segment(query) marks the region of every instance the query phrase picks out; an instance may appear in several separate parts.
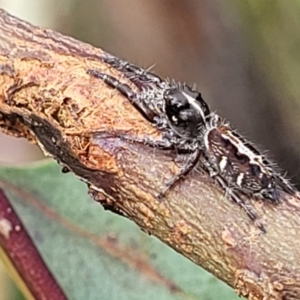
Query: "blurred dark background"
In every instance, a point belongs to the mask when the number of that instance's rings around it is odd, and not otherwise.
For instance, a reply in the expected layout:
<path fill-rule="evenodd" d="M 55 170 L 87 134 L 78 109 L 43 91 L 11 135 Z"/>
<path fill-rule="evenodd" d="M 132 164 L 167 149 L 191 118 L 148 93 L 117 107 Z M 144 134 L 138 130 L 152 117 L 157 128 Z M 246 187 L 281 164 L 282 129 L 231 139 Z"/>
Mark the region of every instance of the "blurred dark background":
<path fill-rule="evenodd" d="M 9 12 L 34 24 L 50 28 L 92 44 L 114 55 L 146 68 L 155 64 L 154 72 L 161 76 L 173 78 L 191 84 L 196 83 L 204 98 L 219 114 L 229 120 L 231 124 L 263 150 L 268 150 L 269 157 L 279 164 L 280 168 L 288 172 L 288 176 L 295 184 L 300 183 L 300 172 L 297 172 L 300 156 L 298 145 L 300 138 L 300 96 L 300 85 L 298 81 L 300 75 L 300 2 L 296 1 L 252 0 L 187 0 L 183 1 L 165 0 L 140 1 L 136 0 L 93 0 L 89 1 L 75 0 L 30 1 L 30 6 L 27 0 L 0 0 L 0 6 Z M 41 158 L 39 151 L 23 142 L 0 136 L 0 160 L 14 163 Z"/>

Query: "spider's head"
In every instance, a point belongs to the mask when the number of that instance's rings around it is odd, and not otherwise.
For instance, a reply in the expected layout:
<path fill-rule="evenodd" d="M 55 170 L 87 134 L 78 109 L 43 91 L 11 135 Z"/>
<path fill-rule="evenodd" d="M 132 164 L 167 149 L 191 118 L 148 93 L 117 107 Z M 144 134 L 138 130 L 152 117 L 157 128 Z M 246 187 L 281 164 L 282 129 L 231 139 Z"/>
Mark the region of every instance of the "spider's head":
<path fill-rule="evenodd" d="M 208 106 L 201 96 L 199 92 L 193 90 L 189 87 L 185 85 L 181 85 L 181 86 L 174 88 L 167 89 L 164 93 L 164 111 L 167 117 L 170 126 L 179 136 L 189 138 L 197 138 L 202 131 L 202 129 L 205 125 L 206 117 L 208 117 L 210 113 L 209 107 Z"/>

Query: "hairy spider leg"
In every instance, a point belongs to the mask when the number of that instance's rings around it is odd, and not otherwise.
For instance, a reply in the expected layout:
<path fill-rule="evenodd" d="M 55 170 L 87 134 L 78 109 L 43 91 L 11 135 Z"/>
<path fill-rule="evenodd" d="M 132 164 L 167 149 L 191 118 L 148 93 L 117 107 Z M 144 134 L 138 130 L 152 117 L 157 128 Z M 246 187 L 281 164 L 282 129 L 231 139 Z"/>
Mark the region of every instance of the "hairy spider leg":
<path fill-rule="evenodd" d="M 196 149 L 188 158 L 187 162 L 179 172 L 179 173 L 172 177 L 167 183 L 164 189 L 159 193 L 157 197 L 161 200 L 165 195 L 169 189 L 170 189 L 174 186 L 180 181 L 186 177 L 194 168 L 197 164 L 200 156 L 201 155 L 201 151 L 200 149 Z"/>
<path fill-rule="evenodd" d="M 174 148 L 175 148 L 173 143 L 167 139 L 156 139 L 145 137 L 132 136 L 124 134 L 121 134 L 120 137 L 123 141 L 127 141 L 129 142 L 141 144 L 146 145 L 153 148 L 157 148 L 163 150 L 174 150 Z"/>
<path fill-rule="evenodd" d="M 276 173 L 275 177 L 275 181 L 281 189 L 282 190 L 287 193 L 291 195 L 295 194 L 296 192 L 296 190 L 292 184 L 286 179 L 282 176 L 278 176 Z"/>
<path fill-rule="evenodd" d="M 162 79 L 158 76 L 150 71 L 151 67 L 146 70 L 138 66 L 117 58 L 109 56 L 110 57 L 105 57 L 104 56 L 103 61 L 113 67 L 119 70 L 128 78 L 132 81 L 139 87 L 140 87 L 145 84 L 152 83 L 158 84 L 162 82 Z"/>
<path fill-rule="evenodd" d="M 157 198 L 160 200 L 165 197 L 166 193 L 180 181 L 190 173 L 194 168 L 197 164 L 201 155 L 202 151 L 200 149 L 196 149 L 196 150 L 189 154 L 187 162 L 182 168 L 179 173 L 173 176 L 166 184 L 163 190 L 158 194 Z M 174 150 L 175 147 L 174 144 L 166 139 L 158 139 L 154 140 L 149 138 L 143 138 L 135 137 L 127 135 L 120 135 L 121 139 L 129 142 L 143 144 L 149 146 L 153 148 L 158 148 L 164 150 Z"/>
<path fill-rule="evenodd" d="M 111 87 L 116 89 L 127 98 L 130 102 L 141 115 L 147 120 L 152 123 L 153 121 L 153 117 L 151 117 L 144 111 L 139 102 L 138 94 L 133 91 L 127 84 L 121 82 L 117 79 L 114 77 L 96 70 L 88 70 L 87 73 L 92 76 L 96 78 L 100 79 L 105 83 Z"/>
<path fill-rule="evenodd" d="M 235 203 L 236 203 L 244 210 L 251 220 L 255 222 L 255 223 L 258 227 L 263 233 L 266 233 L 266 231 L 263 225 L 259 222 L 257 222 L 257 218 L 258 220 L 256 213 L 251 210 L 237 194 L 232 189 L 228 188 L 228 185 L 222 177 L 218 175 L 216 175 L 215 178 L 220 185 L 222 187 Z"/>
<path fill-rule="evenodd" d="M 204 153 L 199 161 L 199 164 L 209 173 L 210 177 L 214 178 L 223 190 L 225 190 L 225 194 L 227 197 L 227 195 L 245 211 L 248 216 L 264 234 L 266 231 L 264 227 L 258 220 L 256 213 L 251 210 L 238 195 L 238 193 L 233 190 L 228 184 L 223 177 L 219 175 L 218 171 L 217 171 L 213 169 L 208 161 L 208 159 Z"/>

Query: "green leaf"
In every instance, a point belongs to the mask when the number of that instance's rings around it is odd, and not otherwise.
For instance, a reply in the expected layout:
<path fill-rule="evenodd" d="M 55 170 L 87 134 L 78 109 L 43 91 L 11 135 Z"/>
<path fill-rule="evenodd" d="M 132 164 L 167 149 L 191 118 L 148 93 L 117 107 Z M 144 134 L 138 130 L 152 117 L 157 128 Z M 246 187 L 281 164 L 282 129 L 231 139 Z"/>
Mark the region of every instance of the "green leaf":
<path fill-rule="evenodd" d="M 0 179 L 7 182 L 5 191 L 48 265 L 70 299 L 74 300 L 93 299 L 190 299 L 239 299 L 232 289 L 155 238 L 144 233 L 131 221 L 105 210 L 87 195 L 87 186 L 70 174 L 62 174 L 59 166 L 53 163 L 45 162 L 21 168 L 0 167 Z"/>

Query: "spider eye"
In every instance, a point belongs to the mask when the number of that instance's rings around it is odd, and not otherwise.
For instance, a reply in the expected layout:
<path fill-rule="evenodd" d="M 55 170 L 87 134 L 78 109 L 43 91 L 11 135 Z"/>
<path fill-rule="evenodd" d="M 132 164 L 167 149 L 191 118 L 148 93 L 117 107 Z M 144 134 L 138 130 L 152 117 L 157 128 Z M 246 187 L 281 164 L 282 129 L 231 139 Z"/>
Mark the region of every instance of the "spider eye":
<path fill-rule="evenodd" d="M 168 110 L 177 109 L 189 108 L 189 104 L 187 100 L 184 96 L 178 89 L 173 89 L 175 90 L 169 90 L 164 94 L 165 106 Z"/>
<path fill-rule="evenodd" d="M 173 89 L 175 90 L 169 90 L 165 92 L 164 97 L 164 106 L 165 112 L 169 120 L 173 120 L 174 118 L 180 122 L 181 117 L 180 116 L 187 108 L 188 110 L 190 106 L 187 100 L 184 96 L 178 89 Z"/>
<path fill-rule="evenodd" d="M 170 127 L 180 136 L 191 138 L 197 138 L 202 130 L 205 123 L 205 116 L 209 114 L 209 109 L 207 105 L 201 97 L 200 93 L 193 91 L 186 86 L 180 88 L 170 89 L 165 91 L 164 96 L 164 111 L 168 120 Z"/>

